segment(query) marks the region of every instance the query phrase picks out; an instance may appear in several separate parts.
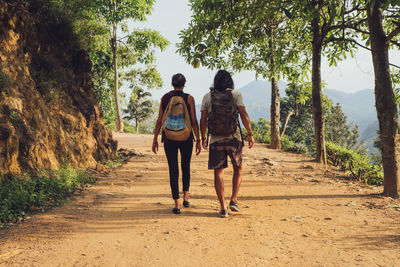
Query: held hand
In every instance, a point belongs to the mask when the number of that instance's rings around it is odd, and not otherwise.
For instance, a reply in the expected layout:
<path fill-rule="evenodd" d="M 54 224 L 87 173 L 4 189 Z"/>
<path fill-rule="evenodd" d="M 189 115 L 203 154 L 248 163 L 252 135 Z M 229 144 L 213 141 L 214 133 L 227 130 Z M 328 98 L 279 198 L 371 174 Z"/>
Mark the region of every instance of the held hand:
<path fill-rule="evenodd" d="M 207 145 L 207 139 L 203 139 L 202 141 L 202 145 L 203 149 L 208 150 Z"/>
<path fill-rule="evenodd" d="M 201 151 L 201 144 L 199 140 L 197 143 L 196 141 L 196 155 L 199 155 Z"/>
<path fill-rule="evenodd" d="M 152 144 L 152 150 L 156 155 L 158 151 L 158 143 L 156 142 Z"/>
<path fill-rule="evenodd" d="M 254 146 L 255 140 L 254 142 L 254 137 L 253 136 L 249 136 L 248 139 L 248 144 L 250 149 Z"/>

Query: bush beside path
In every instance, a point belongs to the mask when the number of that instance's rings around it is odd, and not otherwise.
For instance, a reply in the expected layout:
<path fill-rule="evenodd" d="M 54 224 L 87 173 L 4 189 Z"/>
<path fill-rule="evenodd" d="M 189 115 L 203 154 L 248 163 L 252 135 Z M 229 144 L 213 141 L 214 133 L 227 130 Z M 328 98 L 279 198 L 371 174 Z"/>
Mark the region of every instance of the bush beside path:
<path fill-rule="evenodd" d="M 253 150 L 244 149 L 244 175 L 239 197 L 240 213 L 230 213 L 228 218 L 216 217 L 219 207 L 213 184 L 213 173 L 207 169 L 208 152 L 204 151 L 198 156 L 193 156 L 190 200 L 192 208 L 182 208 L 182 214 L 174 215 L 171 211 L 173 204 L 170 191 L 167 165 L 162 145 L 158 155 L 151 154 L 152 135 L 113 134 L 122 148 L 135 149 L 139 154 L 120 167 L 107 169 L 99 173 L 100 179 L 96 184 L 73 196 L 66 205 L 34 216 L 29 220 L 10 227 L 0 228 L 0 266 L 9 266 L 202 266 L 206 265 L 221 266 L 400 266 L 400 201 L 377 195 L 383 191 L 381 187 L 370 186 L 346 180 L 343 172 L 333 167 L 325 168 L 305 156 L 271 150 L 258 143 Z M 225 184 L 226 198 L 230 196 L 232 171 L 228 168 L 225 174 Z"/>

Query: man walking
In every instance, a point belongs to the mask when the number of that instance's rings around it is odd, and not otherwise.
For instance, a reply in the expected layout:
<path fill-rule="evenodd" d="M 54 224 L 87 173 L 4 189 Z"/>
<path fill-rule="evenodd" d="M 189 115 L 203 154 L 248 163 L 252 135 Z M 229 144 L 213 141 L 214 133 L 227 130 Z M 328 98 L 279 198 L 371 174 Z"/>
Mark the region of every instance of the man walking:
<path fill-rule="evenodd" d="M 202 137 L 202 145 L 204 149 L 207 149 L 208 140 L 210 145 L 209 150 L 209 155 L 208 168 L 214 170 L 214 183 L 216 192 L 220 203 L 221 210 L 218 214 L 222 217 L 228 217 L 228 212 L 224 197 L 224 183 L 223 179 L 224 169 L 228 167 L 227 158 L 229 156 L 231 160 L 233 168 L 232 192 L 229 207 L 232 211 L 238 212 L 239 210 L 237 199 L 242 177 L 242 157 L 243 139 L 238 118 L 239 113 L 243 124 L 248 133 L 248 140 L 249 148 L 253 148 L 254 140 L 248 115 L 244 106 L 242 96 L 239 92 L 234 90 L 234 84 L 232 79 L 230 73 L 224 70 L 219 70 L 214 79 L 214 83 L 211 91 L 204 96 L 202 101 L 200 126 Z M 207 127 L 210 139 L 206 138 Z"/>

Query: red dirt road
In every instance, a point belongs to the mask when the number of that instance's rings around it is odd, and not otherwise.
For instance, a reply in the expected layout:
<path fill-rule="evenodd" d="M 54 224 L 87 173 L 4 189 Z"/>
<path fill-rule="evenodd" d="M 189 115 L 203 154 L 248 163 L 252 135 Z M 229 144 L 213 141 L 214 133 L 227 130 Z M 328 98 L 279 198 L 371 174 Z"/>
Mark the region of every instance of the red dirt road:
<path fill-rule="evenodd" d="M 258 143 L 253 150 L 244 149 L 244 175 L 239 197 L 240 213 L 230 213 L 228 218 L 216 217 L 219 207 L 213 185 L 213 173 L 207 170 L 208 153 L 204 151 L 198 156 L 193 156 L 190 201 L 192 208 L 182 208 L 182 215 L 171 214 L 173 204 L 170 191 L 167 165 L 162 146 L 157 156 L 151 153 L 152 136 L 145 135 L 115 134 L 121 147 L 134 149 L 143 155 L 131 158 L 127 164 L 104 172 L 97 183 L 72 198 L 66 205 L 34 216 L 29 220 L 11 227 L 0 229 L 0 266 L 208 266 L 400 266 L 400 212 L 390 205 L 400 205 L 398 200 L 376 196 L 383 189 L 345 181 L 342 173 L 330 167 L 326 169 L 304 156 L 270 150 Z M 225 174 L 226 198 L 230 196 L 232 171 L 228 168 Z"/>

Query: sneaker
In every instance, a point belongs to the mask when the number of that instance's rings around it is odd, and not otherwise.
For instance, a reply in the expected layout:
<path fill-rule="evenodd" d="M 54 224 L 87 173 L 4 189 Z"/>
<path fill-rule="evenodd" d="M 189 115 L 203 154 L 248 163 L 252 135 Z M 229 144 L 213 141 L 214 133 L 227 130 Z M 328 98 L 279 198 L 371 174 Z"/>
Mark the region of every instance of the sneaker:
<path fill-rule="evenodd" d="M 237 204 L 236 202 L 235 204 L 235 202 L 231 200 L 229 206 L 229 207 L 231 210 L 232 211 L 239 212 L 240 210 Z"/>
<path fill-rule="evenodd" d="M 183 202 L 183 206 L 186 207 L 190 207 L 190 203 L 188 201 L 184 200 Z"/>
<path fill-rule="evenodd" d="M 172 211 L 174 214 L 181 214 L 181 213 L 180 209 L 176 208 L 173 208 Z"/>
<path fill-rule="evenodd" d="M 222 210 L 219 212 L 219 216 L 222 218 L 227 218 L 228 216 L 228 211 L 226 210 Z"/>

